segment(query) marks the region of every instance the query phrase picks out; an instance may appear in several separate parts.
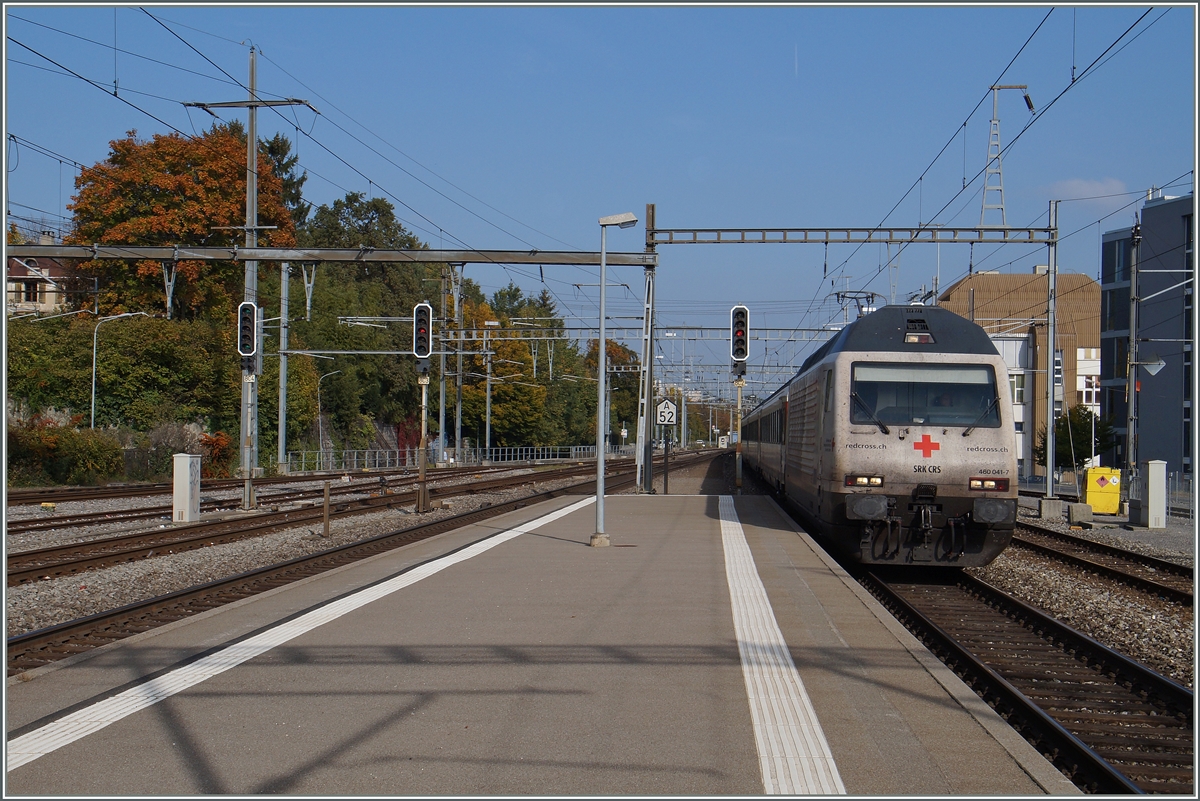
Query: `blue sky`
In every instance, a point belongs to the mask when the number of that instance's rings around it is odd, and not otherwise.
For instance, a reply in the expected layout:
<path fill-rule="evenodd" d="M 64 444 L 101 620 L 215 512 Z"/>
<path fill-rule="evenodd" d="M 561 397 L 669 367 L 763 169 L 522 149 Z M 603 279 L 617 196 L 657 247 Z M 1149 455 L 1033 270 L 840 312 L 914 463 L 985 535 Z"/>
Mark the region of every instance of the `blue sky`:
<path fill-rule="evenodd" d="M 259 48 L 259 95 L 306 98 L 317 108 L 259 112 L 259 136 L 287 135 L 310 175 L 304 194 L 314 204 L 330 203 L 351 190 L 390 198 L 407 226 L 433 247 L 599 250 L 598 217 L 657 205 L 658 227 L 862 227 L 935 223 L 966 227 L 979 223 L 994 83 L 1025 84 L 1040 117 L 1031 116 L 1018 91 L 1000 92 L 1000 128 L 1003 156 L 1004 201 L 1009 225 L 1044 225 L 1050 199 L 1061 199 L 1059 269 L 1097 275 L 1101 232 L 1132 223 L 1138 196 L 1154 185 L 1173 195 L 1191 192 L 1196 152 L 1196 20 L 1193 6 L 911 6 L 621 7 L 295 6 L 71 6 L 7 4 L 5 10 L 6 209 L 23 227 L 60 226 L 74 186 L 71 160 L 89 165 L 106 158 L 109 142 L 136 128 L 140 136 L 207 129 L 213 119 L 183 102 L 241 100 L 247 93 L 207 60 L 245 84 L 250 42 Z M 750 306 L 753 326 L 813 328 L 842 318 L 829 293 L 847 287 L 890 295 L 887 255 L 881 247 L 831 246 L 801 245 L 660 246 L 659 319 L 662 326 L 725 325 L 732 302 Z M 546 267 L 546 283 L 567 316 L 596 317 L 596 270 Z M 932 283 L 939 259 L 936 247 L 910 247 L 899 255 L 897 299 Z M 975 248 L 976 267 L 1025 273 L 1046 260 L 1045 247 Z M 611 269 L 610 309 L 614 318 L 640 315 L 641 269 Z M 513 280 L 534 294 L 543 287 L 538 269 L 468 266 L 467 273 L 489 293 Z M 972 257 L 965 245 L 940 247 L 941 286 L 963 276 Z M 641 225 L 609 232 L 609 250 L 642 250 Z M 752 356 L 788 363 L 805 348 L 758 344 Z M 716 363 L 725 354 L 692 345 L 689 356 Z M 48 58 L 100 85 L 63 74 Z M 338 128 L 346 129 L 388 158 L 372 152 Z"/>

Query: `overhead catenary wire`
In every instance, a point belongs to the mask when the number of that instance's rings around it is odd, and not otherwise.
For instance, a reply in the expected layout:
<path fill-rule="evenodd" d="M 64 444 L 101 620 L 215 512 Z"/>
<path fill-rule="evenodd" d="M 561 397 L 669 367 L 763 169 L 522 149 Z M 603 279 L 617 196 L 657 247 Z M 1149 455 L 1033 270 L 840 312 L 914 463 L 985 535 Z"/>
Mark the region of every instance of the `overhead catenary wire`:
<path fill-rule="evenodd" d="M 390 198 L 419 217 L 433 227 L 438 229 L 439 233 L 444 233 L 467 250 L 479 252 L 479 250 L 432 221 L 430 219 L 393 193 L 381 185 L 380 189 Z M 240 86 L 249 91 L 247 87 L 200 51 L 197 48 L 160 20 L 142 7 L 142 11 L 199 56 L 203 58 Z M 308 138 L 348 168 L 373 184 L 376 183 L 360 170 L 352 165 L 345 159 L 319 140 L 310 135 Z M 382 157 L 377 151 L 371 148 L 344 129 L 334 123 L 332 123 L 346 134 L 351 136 L 358 142 Z M 480 219 L 491 224 L 498 229 L 507 233 L 520 241 L 524 241 L 492 223 L 481 217 Z M 286 118 L 276 109 L 272 108 L 275 113 L 286 121 Z M 397 165 L 389 160 L 395 166 L 411 176 L 412 174 Z M 446 198 L 450 200 L 471 213 L 475 214 L 448 197 Z M 531 243 L 524 242 L 531 247 L 534 247 Z M 412 176 L 416 180 L 420 181 L 416 176 Z M 420 182 L 428 186 L 424 181 Z M 432 231 L 426 231 L 431 235 Z M 442 197 L 447 197 L 443 193 Z M 488 261 L 494 261 L 489 258 Z M 432 191 L 439 191 L 435 189 Z"/>
<path fill-rule="evenodd" d="M 520 237 L 488 220 L 460 203 L 416 176 L 363 141 L 335 122 L 321 115 L 322 119 L 325 119 L 332 125 L 340 131 L 368 149 L 372 152 L 423 185 L 489 225 L 521 242 L 526 245 L 536 250 L 535 246 Z M 232 81 L 248 90 L 242 83 L 213 62 L 205 55 L 188 42 L 176 32 L 171 30 L 165 23 L 143 8 L 142 11 L 161 26 L 199 55 L 225 74 Z M 447 183 L 470 197 L 509 218 L 522 225 L 536 231 L 532 227 L 525 224 L 485 203 L 456 185 L 443 178 L 439 175 L 423 165 L 394 146 L 388 143 L 394 150 L 412 161 Z M 374 185 L 375 182 L 360 171 L 355 168 L 335 153 L 322 142 L 313 137 L 311 131 L 305 134 L 313 142 L 361 176 L 367 179 L 370 184 Z M 395 195 L 381 186 L 380 188 L 391 198 L 403 206 L 419 216 L 431 225 L 436 225 L 433 222 Z M 476 250 L 459 238 L 448 232 L 440 226 L 436 226 L 440 235 L 444 233 L 449 234 L 450 238 L 462 245 L 465 249 L 472 250 Z M 264 56 L 264 58 L 274 65 L 302 86 L 309 89 L 307 85 L 297 79 L 273 61 L 268 57 Z M 556 300 L 561 304 L 565 306 L 565 302 L 551 289 L 547 287 Z M 384 139 L 355 121 L 358 124 L 377 138 L 386 143 Z M 349 119 L 354 120 L 339 108 L 332 106 Z M 272 108 L 273 111 L 282 118 L 286 119 L 278 109 Z M 579 268 L 586 274 L 590 274 L 590 271 Z M 504 269 L 509 272 L 511 267 L 505 266 Z M 533 276 L 517 271 L 520 274 L 531 277 Z M 300 130 L 298 126 L 294 126 L 299 134 Z M 537 230 L 540 235 L 547 236 L 547 235 Z M 562 244 L 568 244 L 556 239 Z M 432 235 L 430 230 L 425 232 Z M 420 226 L 412 226 L 416 229 Z"/>
<path fill-rule="evenodd" d="M 102 48 L 114 50 L 114 54 L 119 53 L 175 70 L 224 84 L 237 85 L 234 80 L 222 80 L 211 75 L 147 56 L 111 45 L 83 36 L 32 20 L 10 12 L 7 16 L 11 19 L 14 19 L 52 31 L 61 35 L 76 39 Z"/>
<path fill-rule="evenodd" d="M 536 246 L 478 214 L 447 195 L 392 160 L 337 123 L 331 120 L 326 120 L 332 125 L 347 136 L 404 173 L 420 183 L 424 186 L 485 223 L 510 236 L 524 244 L 536 250 Z M 238 85 L 249 91 L 248 88 L 205 55 L 193 45 L 159 19 L 144 8 L 141 9 L 148 16 L 192 50 L 218 69 Z M 312 141 L 324 149 L 331 155 L 340 160 L 349 167 L 357 172 L 362 177 L 367 179 L 370 185 L 376 184 L 373 180 L 355 168 L 310 134 L 306 134 Z M 385 191 L 388 195 L 433 226 L 438 226 L 411 206 L 380 186 L 381 190 Z M 286 120 L 284 116 L 279 110 L 269 106 L 278 116 Z M 451 234 L 451 238 L 467 247 L 465 242 Z M 284 70 L 283 71 L 303 86 L 305 85 Z M 279 66 L 269 59 L 270 63 Z"/>
<path fill-rule="evenodd" d="M 574 250 L 584 250 L 578 246 L 570 244 L 525 223 L 490 204 L 446 178 L 403 151 L 355 119 L 331 101 L 328 100 L 267 56 L 263 55 L 265 59 L 281 70 L 284 74 L 296 81 L 299 85 L 312 92 L 323 101 L 363 129 L 395 151 L 448 185 L 491 210 L 540 235 Z"/>
<path fill-rule="evenodd" d="M 967 185 L 965 179 L 966 149 L 966 137 L 965 132 L 968 121 L 982 105 L 986 100 L 990 91 L 990 87 L 981 97 L 960 126 L 956 127 L 954 135 L 950 137 L 930 163 L 921 173 L 913 184 L 885 215 L 877 226 L 872 230 L 877 231 L 904 201 L 938 160 L 958 135 L 962 131 L 964 142 L 964 179 L 963 192 Z M 1049 18 L 1053 11 L 1053 7 L 1041 21 L 1010 60 L 993 83 L 998 83 Z M 834 269 L 834 273 L 840 273 L 854 256 L 862 249 L 861 243 Z M 939 213 L 945 210 L 945 205 L 940 212 L 932 217 L 930 222 L 937 219 Z M 819 285 L 813 296 L 814 301 L 820 290 Z M 828 277 L 828 268 L 826 268 L 824 277 Z M 804 322 L 803 317 L 800 322 L 801 327 Z M 870 285 L 870 280 L 864 287 Z M 775 354 L 779 352 L 777 347 Z"/>
<path fill-rule="evenodd" d="M 1114 195 L 1062 199 L 1060 202 L 1070 202 L 1133 195 L 1134 199 L 1120 207 L 1068 233 L 1059 236 L 1057 241 L 1061 242 L 1074 236 L 1135 205 L 1146 195 L 1146 190 L 1138 190 L 1133 192 L 1121 193 Z M 1166 189 L 1176 185 L 1193 172 L 1189 170 L 1160 187 Z M 1038 252 L 1034 251 L 1023 255 L 1001 266 L 1007 266 L 1026 259 L 1038 257 Z M 1000 245 L 998 248 L 975 264 L 977 266 L 1008 245 Z M 1039 215 L 1039 219 L 1045 214 Z"/>
<path fill-rule="evenodd" d="M 23 48 L 38 57 L 43 59 L 58 68 L 62 73 L 83 81 L 102 91 L 107 95 L 117 100 L 152 119 L 156 122 L 168 129 L 184 137 L 189 140 L 193 140 L 204 144 L 203 137 L 190 135 L 154 114 L 122 97 L 114 95 L 98 82 L 80 74 L 9 35 L 8 40 Z M 391 197 L 406 208 L 412 210 L 424 219 L 423 215 L 413 209 L 398 198 L 388 192 L 388 196 Z M 334 156 L 360 175 L 366 176 L 330 150 L 329 152 Z M 451 235 L 451 238 L 459 242 L 466 250 L 477 250 L 466 243 Z M 229 77 L 237 84 L 242 85 L 226 73 L 225 74 Z M 173 102 L 181 102 L 172 100 L 168 98 L 161 98 Z M 239 167 L 244 169 L 245 165 L 239 163 Z M 217 151 L 212 151 L 220 155 L 224 156 Z M 266 169 L 260 167 L 260 171 Z M 221 68 L 214 64 L 219 70 Z M 413 226 L 411 227 L 417 228 L 420 226 Z"/>
<path fill-rule="evenodd" d="M 1002 155 L 1007 153 L 1030 127 L 1040 119 L 1068 91 L 1103 65 L 1161 19 L 1170 9 L 1151 21 L 1149 25 L 1114 52 L 1115 47 L 1154 10 L 1151 8 L 1142 14 L 1095 59 L 1092 63 L 1045 106 L 1035 114 L 1009 143 L 1002 149 Z M 964 170 L 964 187 L 954 194 L 931 218 L 922 228 L 928 227 L 973 183 L 984 173 L 986 167 L 979 172 L 967 183 Z M 998 83 L 1049 17 L 1053 10 L 1051 9 L 993 83 Z M 953 136 L 914 183 L 914 187 L 920 185 L 921 180 L 953 140 Z M 841 272 L 863 245 L 859 244 L 845 260 L 834 269 L 834 273 Z M 912 186 L 884 217 L 876 230 L 885 223 L 888 218 L 912 191 Z M 866 290 L 883 272 L 886 267 L 880 267 L 867 280 L 861 287 Z M 964 122 L 955 132 L 955 137 L 962 131 L 964 138 L 964 168 L 965 166 L 965 127 L 968 122 Z M 969 120 L 987 98 L 986 92 L 966 119 Z M 901 245 L 899 250 L 903 251 L 908 245 Z M 774 353 L 780 352 L 778 347 Z"/>
<path fill-rule="evenodd" d="M 124 103 L 134 109 L 144 114 L 165 127 L 191 140 L 203 141 L 202 137 L 192 136 L 147 110 L 142 108 L 119 96 L 110 92 L 97 81 L 90 79 L 58 62 L 42 53 L 28 46 L 11 36 L 7 38 L 12 42 L 52 64 L 65 74 L 83 81 L 94 86 L 107 94 Z M 198 51 L 194 51 L 199 55 L 223 73 L 229 80 L 232 84 L 245 88 L 244 84 L 243 84 L 212 61 Z M 127 89 L 124 91 L 143 95 L 170 102 L 180 102 L 170 98 L 166 98 L 148 93 L 142 92 L 137 92 Z M 410 206 L 407 205 L 390 193 L 388 193 L 390 197 L 392 197 L 411 211 L 426 220 L 426 218 Z M 103 47 L 108 47 L 107 45 L 91 40 L 86 40 Z M 202 73 L 194 73 L 196 71 L 184 70 L 205 77 L 212 78 L 212 76 L 206 76 Z M 341 161 L 356 171 L 359 175 L 363 175 L 362 173 L 354 168 L 343 160 Z M 461 244 L 468 249 L 474 249 L 464 243 L 456 239 Z M 330 154 L 337 158 L 341 158 L 330 150 Z M 178 38 L 186 44 L 189 44 L 180 37 Z M 148 16 L 154 17 L 147 12 L 146 12 Z M 435 225 L 430 221 L 430 225 Z M 153 58 L 148 60 L 155 61 Z M 50 26 L 42 26 L 47 28 Z M 76 37 L 80 39 L 84 37 Z M 130 54 L 134 56 L 138 54 Z M 37 65 L 29 65 L 35 67 Z M 171 30 L 168 27 L 167 30 Z"/>
<path fill-rule="evenodd" d="M 1154 9 L 1150 8 L 1140 16 L 1090 64 L 1080 74 L 1075 82 L 1071 82 L 1056 95 L 1050 102 L 1035 113 L 1033 117 L 1001 151 L 1001 156 L 1007 153 L 1035 123 L 1043 117 L 1065 94 L 1092 74 L 1100 66 L 1108 60 L 1106 56 Z M 935 220 L 965 190 L 959 190 L 931 219 Z M 879 270 L 866 281 L 863 288 L 869 287 L 874 280 L 878 278 L 883 270 Z M 987 170 L 986 166 L 971 179 L 972 184 Z M 1162 19 L 1165 13 L 1154 20 L 1147 29 Z M 908 245 L 902 245 L 901 250 L 905 249 Z"/>

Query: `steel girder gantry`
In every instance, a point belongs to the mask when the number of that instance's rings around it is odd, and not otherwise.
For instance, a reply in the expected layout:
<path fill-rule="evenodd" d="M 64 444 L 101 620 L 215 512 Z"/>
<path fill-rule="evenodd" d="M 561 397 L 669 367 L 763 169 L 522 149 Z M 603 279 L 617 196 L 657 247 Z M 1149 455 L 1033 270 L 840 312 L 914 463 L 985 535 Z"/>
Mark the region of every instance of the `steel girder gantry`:
<path fill-rule="evenodd" d="M 247 247 L 133 246 L 94 244 L 90 246 L 53 245 L 10 245 L 5 248 L 9 256 L 88 260 L 143 260 L 167 262 L 185 260 L 322 262 L 405 262 L 435 264 L 517 264 L 594 266 L 600 263 L 600 253 L 561 251 L 536 251 L 389 249 L 285 248 Z M 630 266 L 656 266 L 656 253 L 621 253 L 606 253 L 608 264 Z"/>
<path fill-rule="evenodd" d="M 664 244 L 870 244 L 1002 244 L 1011 243 L 1049 245 L 1057 242 L 1057 228 L 1018 228 L 1002 226 L 961 228 L 919 226 L 913 227 L 838 228 L 646 229 L 647 248 Z"/>

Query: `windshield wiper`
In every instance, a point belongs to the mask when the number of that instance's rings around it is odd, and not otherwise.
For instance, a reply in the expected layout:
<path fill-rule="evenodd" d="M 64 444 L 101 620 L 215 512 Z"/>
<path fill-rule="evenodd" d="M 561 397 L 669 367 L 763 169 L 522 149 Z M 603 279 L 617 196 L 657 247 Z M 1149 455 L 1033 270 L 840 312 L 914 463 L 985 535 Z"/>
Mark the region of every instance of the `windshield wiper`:
<path fill-rule="evenodd" d="M 987 408 L 972 425 L 965 429 L 962 435 L 964 437 L 968 436 L 971 431 L 976 427 L 989 415 L 992 410 L 999 402 L 999 398 L 997 395 Z"/>
<path fill-rule="evenodd" d="M 890 434 L 888 427 L 881 422 L 863 400 L 856 392 L 851 392 L 851 398 L 859 403 L 870 419 L 873 422 L 878 426 L 882 433 L 886 434 Z"/>

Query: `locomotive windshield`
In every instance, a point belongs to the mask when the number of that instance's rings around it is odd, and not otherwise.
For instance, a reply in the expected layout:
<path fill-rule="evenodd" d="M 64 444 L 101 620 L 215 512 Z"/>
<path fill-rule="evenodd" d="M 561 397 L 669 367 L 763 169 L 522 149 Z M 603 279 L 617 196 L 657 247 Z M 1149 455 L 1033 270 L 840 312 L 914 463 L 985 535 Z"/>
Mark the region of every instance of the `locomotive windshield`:
<path fill-rule="evenodd" d="M 1000 426 L 999 407 L 994 371 L 991 365 L 952 365 L 869 363 L 854 363 L 851 390 L 855 397 L 850 406 L 850 421 L 857 424 L 930 425 L 995 428 Z"/>

